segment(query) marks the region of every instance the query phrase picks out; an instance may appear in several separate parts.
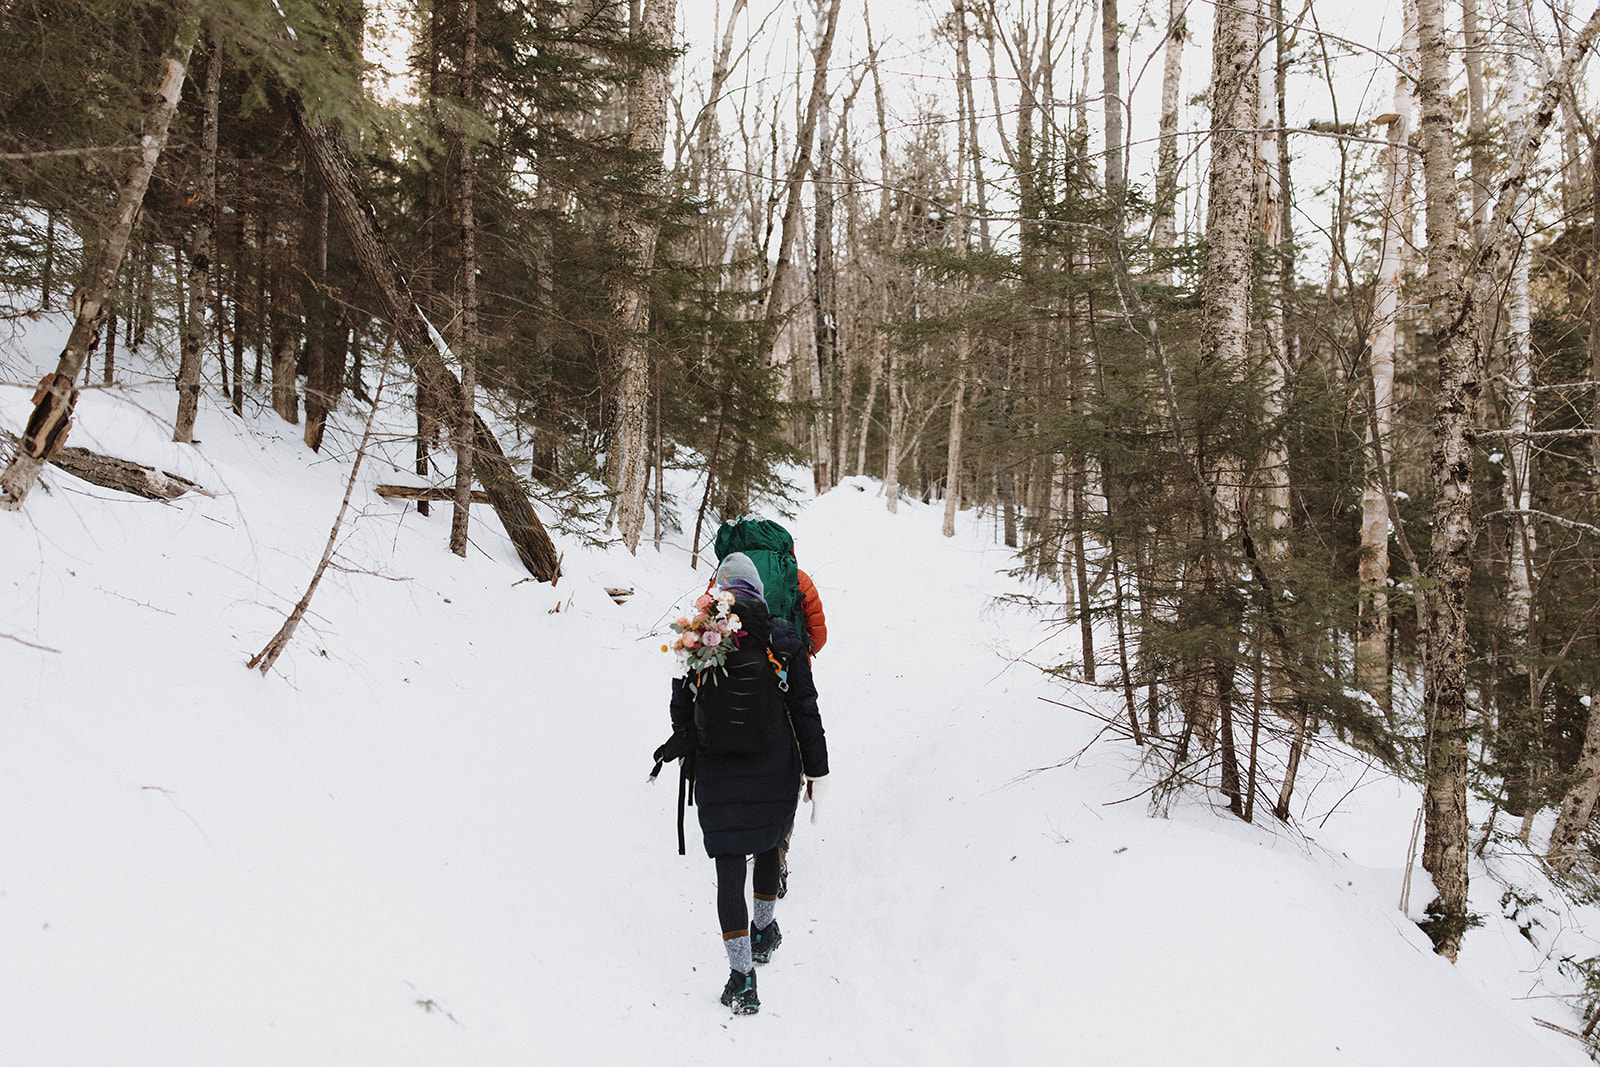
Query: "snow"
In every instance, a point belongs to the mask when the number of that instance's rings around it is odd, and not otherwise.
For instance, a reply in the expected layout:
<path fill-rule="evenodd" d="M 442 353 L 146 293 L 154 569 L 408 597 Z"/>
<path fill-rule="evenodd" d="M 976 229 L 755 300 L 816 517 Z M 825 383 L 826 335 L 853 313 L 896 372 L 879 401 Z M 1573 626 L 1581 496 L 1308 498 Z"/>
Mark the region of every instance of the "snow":
<path fill-rule="evenodd" d="M 963 513 L 957 538 L 940 537 L 942 506 L 907 501 L 891 516 L 875 483 L 857 478 L 806 504 L 789 525 L 827 607 L 831 640 L 815 663 L 834 776 L 814 826 L 801 810 L 779 953 L 760 972 L 761 1014 L 734 1019 L 715 1000 L 727 973 L 715 919 L 713 874 L 690 815 L 690 855 L 676 855 L 674 770 L 646 785 L 650 751 L 668 734 L 666 622 L 703 583 L 677 533 L 635 555 L 557 534 L 565 574 L 556 588 L 529 581 L 490 510 L 477 508 L 468 558 L 448 553 L 448 507 L 427 519 L 370 491 L 406 465 L 405 411 L 386 407 L 330 572 L 299 631 L 269 677 L 245 668 L 304 590 L 338 507 L 366 413 L 346 405 L 318 457 L 266 408 L 241 421 L 204 405 L 193 448 L 168 442 L 173 392 L 158 368 L 81 397 L 72 442 L 181 473 L 207 489 L 167 505 L 129 499 L 49 469 L 21 513 L 0 515 L 0 677 L 6 679 L 0 741 L 0 1063 L 37 1065 L 690 1063 L 1167 1064 L 1586 1064 L 1579 1044 L 1532 1021 L 1580 1028 L 1554 960 L 1600 953 L 1581 928 L 1591 911 L 1559 903 L 1532 863 L 1492 853 L 1499 875 L 1547 894 L 1533 945 L 1499 904 L 1504 887 L 1475 867 L 1474 908 L 1486 916 L 1453 968 L 1397 908 L 1418 791 L 1332 745 L 1305 774 L 1294 825 L 1242 823 L 1192 793 L 1153 808 L 1137 752 L 1064 703 L 1117 714 L 1112 696 L 1046 678 L 1030 664 L 1076 659 L 1075 635 L 1000 597 L 1051 593 L 1014 577 L 991 516 Z M 46 323 L 1 350 L 0 426 L 21 428 L 39 367 L 53 363 L 60 323 Z M 1413 918 L 1430 895 L 1420 869 L 1411 888 Z M 620 606 L 604 590 L 636 589 Z"/>

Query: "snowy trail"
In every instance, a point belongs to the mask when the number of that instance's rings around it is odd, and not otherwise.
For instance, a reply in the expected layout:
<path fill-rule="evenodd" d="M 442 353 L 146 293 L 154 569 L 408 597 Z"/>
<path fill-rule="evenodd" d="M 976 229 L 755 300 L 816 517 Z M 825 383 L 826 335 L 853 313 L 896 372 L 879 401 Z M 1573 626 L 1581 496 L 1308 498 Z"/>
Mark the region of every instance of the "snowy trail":
<path fill-rule="evenodd" d="M 1099 1065 L 1583 1064 L 1573 1044 L 1535 1028 L 1512 999 L 1536 991 L 1516 928 L 1504 922 L 1474 934 L 1461 970 L 1436 960 L 1392 898 L 1409 818 L 1404 794 L 1327 833 L 1333 852 L 1272 825 L 1244 826 L 1193 801 L 1156 820 L 1135 793 L 1129 745 L 1097 744 L 1072 766 L 1028 776 L 1085 748 L 1095 720 L 1037 699 L 1063 693 L 1011 658 L 1074 659 L 1073 642 L 993 598 L 1021 589 L 970 513 L 953 540 L 939 536 L 940 512 L 910 501 L 890 517 L 872 485 L 847 484 L 808 505 L 793 524 L 800 558 L 826 598 L 831 643 L 815 663 L 834 776 L 819 825 L 799 824 L 780 952 L 761 972 L 762 1014 L 734 1020 L 715 1001 L 726 971 L 717 934 L 712 870 L 689 812 L 689 856 L 674 851 L 674 776 L 644 785 L 650 750 L 666 735 L 669 661 L 656 650 L 672 605 L 704 581 L 678 549 L 629 555 L 564 539 L 567 576 L 555 590 L 526 581 L 493 522 L 480 522 L 467 561 L 443 550 L 447 520 L 369 498 L 343 540 L 344 561 L 271 679 L 242 668 L 302 589 L 343 489 L 350 425 L 331 427 L 329 452 L 313 457 L 269 417 L 240 429 L 220 410 L 203 411 L 204 447 L 186 450 L 163 440 L 157 419 L 171 388 L 87 393 L 78 410 L 87 443 L 199 479 L 217 494 L 158 506 L 113 498 L 56 475 L 19 519 L 0 519 L 0 635 L 0 673 L 0 1005 L 0 1063 L 32 1067 L 242 1065 L 519 1067 L 528 1063 L 1075 1063 Z M 28 389 L 1 388 L 0 424 L 26 418 Z M 609 584 L 637 588 L 621 607 L 603 593 Z M 1494 916 L 1496 885 L 1483 880 L 1481 909 Z M 1078 687 L 1068 699 L 1099 706 L 1103 696 Z"/>

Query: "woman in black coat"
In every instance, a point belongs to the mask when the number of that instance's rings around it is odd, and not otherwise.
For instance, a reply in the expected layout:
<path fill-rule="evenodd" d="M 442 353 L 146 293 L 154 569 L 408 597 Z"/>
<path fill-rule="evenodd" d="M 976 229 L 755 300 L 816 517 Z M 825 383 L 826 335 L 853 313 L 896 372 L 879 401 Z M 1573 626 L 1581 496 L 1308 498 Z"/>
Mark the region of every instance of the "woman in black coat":
<path fill-rule="evenodd" d="M 714 584 L 735 594 L 734 607 L 745 632 L 740 648 L 768 646 L 788 665 L 784 701 L 788 724 L 765 751 L 736 755 L 707 751 L 701 738 L 695 744 L 695 800 L 707 854 L 717 863 L 718 913 L 731 972 L 721 1000 L 738 1014 L 752 1014 L 759 1010 L 753 964 L 767 961 L 782 939 L 773 912 L 779 888 L 780 848 L 791 830 L 802 790 L 808 800 L 819 800 L 828 772 L 827 746 L 810 667 L 797 632 L 786 619 L 769 619 L 758 572 L 743 553 L 732 553 L 719 566 Z M 695 717 L 695 690 L 687 677 L 673 681 L 671 711 L 675 739 L 700 738 Z M 744 892 L 746 860 L 754 855 L 754 923 L 746 907 Z"/>

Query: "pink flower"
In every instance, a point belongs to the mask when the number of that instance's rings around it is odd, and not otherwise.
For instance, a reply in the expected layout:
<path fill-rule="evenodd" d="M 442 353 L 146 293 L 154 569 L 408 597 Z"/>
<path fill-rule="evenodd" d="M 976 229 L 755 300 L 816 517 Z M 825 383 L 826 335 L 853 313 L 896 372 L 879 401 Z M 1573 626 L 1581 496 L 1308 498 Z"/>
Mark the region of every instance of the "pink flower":
<path fill-rule="evenodd" d="M 693 631 L 683 634 L 682 642 L 685 648 L 694 648 L 698 643 L 698 635 Z"/>
<path fill-rule="evenodd" d="M 713 604 L 714 598 L 708 593 L 700 596 L 695 602 L 695 608 L 703 612 Z"/>
<path fill-rule="evenodd" d="M 703 636 L 703 644 L 709 648 L 715 647 L 721 642 L 723 634 L 715 630 L 706 632 Z"/>

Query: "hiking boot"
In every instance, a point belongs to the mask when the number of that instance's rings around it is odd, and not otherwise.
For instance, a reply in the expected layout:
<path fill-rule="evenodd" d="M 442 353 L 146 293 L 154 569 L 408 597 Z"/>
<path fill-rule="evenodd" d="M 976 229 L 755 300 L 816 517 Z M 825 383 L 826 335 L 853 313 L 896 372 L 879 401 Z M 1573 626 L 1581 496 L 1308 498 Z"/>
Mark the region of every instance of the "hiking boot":
<path fill-rule="evenodd" d="M 764 928 L 752 926 L 750 934 L 751 940 L 751 957 L 755 963 L 765 963 L 769 961 L 775 949 L 782 943 L 782 933 L 775 920 Z"/>
<path fill-rule="evenodd" d="M 737 971 L 731 971 L 729 979 L 721 995 L 720 1001 L 724 1005 L 730 1007 L 735 1015 L 752 1015 L 757 1013 L 760 1007 L 757 995 L 755 973 L 744 974 Z"/>

